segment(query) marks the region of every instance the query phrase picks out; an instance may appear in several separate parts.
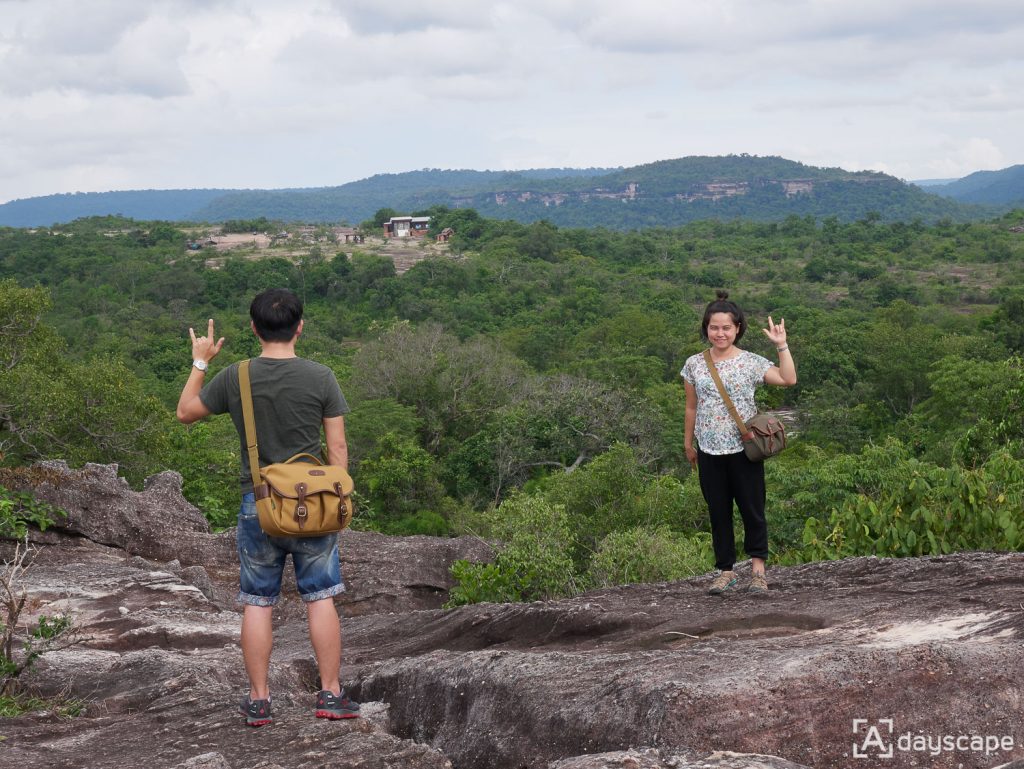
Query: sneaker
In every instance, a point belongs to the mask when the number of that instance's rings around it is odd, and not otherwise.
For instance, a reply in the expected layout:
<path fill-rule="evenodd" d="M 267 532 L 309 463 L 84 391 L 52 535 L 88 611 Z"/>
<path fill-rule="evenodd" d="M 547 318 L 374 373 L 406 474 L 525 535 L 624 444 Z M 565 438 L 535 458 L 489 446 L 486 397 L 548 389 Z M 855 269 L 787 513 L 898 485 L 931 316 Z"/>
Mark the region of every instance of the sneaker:
<path fill-rule="evenodd" d="M 737 583 L 737 578 L 735 572 L 731 570 L 721 571 L 717 577 L 713 580 L 707 592 L 712 595 L 717 595 L 722 594 Z"/>
<path fill-rule="evenodd" d="M 747 592 L 763 594 L 768 592 L 768 585 L 765 573 L 754 573 L 747 588 Z"/>
<path fill-rule="evenodd" d="M 271 703 L 270 699 L 264 699 L 252 700 L 247 696 L 241 701 L 240 709 L 241 713 L 245 716 L 247 725 L 254 727 L 264 726 L 272 723 L 273 719 L 271 711 Z"/>
<path fill-rule="evenodd" d="M 347 697 L 344 688 L 337 696 L 329 690 L 321 690 L 317 695 L 315 715 L 318 718 L 325 718 L 333 720 L 359 717 L 360 705 Z"/>

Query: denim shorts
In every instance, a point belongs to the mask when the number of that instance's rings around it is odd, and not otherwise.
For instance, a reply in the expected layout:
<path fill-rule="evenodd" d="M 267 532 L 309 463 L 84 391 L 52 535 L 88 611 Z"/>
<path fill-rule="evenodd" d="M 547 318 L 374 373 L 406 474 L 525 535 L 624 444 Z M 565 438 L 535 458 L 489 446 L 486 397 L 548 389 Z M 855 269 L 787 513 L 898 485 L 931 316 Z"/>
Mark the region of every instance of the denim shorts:
<path fill-rule="evenodd" d="M 274 606 L 280 597 L 283 571 L 288 553 L 292 555 L 298 591 L 303 601 L 310 602 L 325 599 L 345 591 L 345 586 L 341 576 L 337 533 L 316 537 L 279 537 L 266 535 L 260 526 L 253 493 L 245 493 L 243 497 L 238 519 L 237 544 L 240 563 L 240 591 L 237 598 L 238 603 L 259 606 Z"/>

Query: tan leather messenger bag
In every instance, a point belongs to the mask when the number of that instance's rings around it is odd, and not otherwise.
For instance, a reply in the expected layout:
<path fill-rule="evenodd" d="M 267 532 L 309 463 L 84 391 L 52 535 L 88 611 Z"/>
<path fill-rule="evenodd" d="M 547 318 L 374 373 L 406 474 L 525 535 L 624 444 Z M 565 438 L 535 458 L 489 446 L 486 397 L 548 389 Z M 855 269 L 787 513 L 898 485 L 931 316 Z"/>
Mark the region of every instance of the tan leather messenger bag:
<path fill-rule="evenodd" d="M 239 363 L 239 381 L 246 440 L 260 526 L 267 535 L 289 537 L 320 536 L 339 531 L 347 527 L 351 521 L 354 511 L 352 497 L 354 482 L 344 467 L 323 464 L 319 459 L 308 453 L 297 454 L 284 462 L 260 468 L 249 373 L 249 359 Z"/>

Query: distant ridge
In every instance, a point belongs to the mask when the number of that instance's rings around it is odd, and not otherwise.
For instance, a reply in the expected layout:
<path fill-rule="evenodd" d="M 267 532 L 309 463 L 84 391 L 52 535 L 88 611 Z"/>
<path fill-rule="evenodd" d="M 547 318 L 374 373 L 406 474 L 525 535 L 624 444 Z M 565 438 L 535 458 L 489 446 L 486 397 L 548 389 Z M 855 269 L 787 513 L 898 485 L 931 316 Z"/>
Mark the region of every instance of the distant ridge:
<path fill-rule="evenodd" d="M 56 195 L 14 201 L 0 206 L 0 225 L 27 227 L 65 222 L 85 216 L 119 214 L 141 220 L 199 221 L 215 222 L 263 217 L 273 220 L 359 224 L 384 207 L 408 213 L 436 206 L 473 207 L 485 216 L 530 222 L 545 219 L 560 226 L 601 226 L 617 229 L 680 225 L 693 220 L 741 218 L 762 221 L 780 221 L 789 216 L 837 217 L 845 222 L 876 214 L 885 221 L 921 219 L 929 222 L 945 217 L 961 221 L 989 216 L 995 211 L 935 195 L 886 174 L 810 166 L 779 157 L 731 156 L 696 156 L 655 162 L 629 168 L 535 169 L 520 171 L 488 171 L 431 169 L 379 175 L 335 187 L 268 190 L 154 190 Z"/>
<path fill-rule="evenodd" d="M 911 180 L 910 183 L 923 188 L 928 188 L 941 185 L 947 185 L 958 180 L 955 178 L 946 178 L 942 179 L 931 179 Z"/>
<path fill-rule="evenodd" d="M 219 197 L 234 191 L 225 189 L 181 189 L 177 190 L 138 190 L 84 193 L 68 193 L 14 200 L 0 206 L 0 225 L 18 227 L 35 227 L 67 222 L 78 218 L 119 214 L 133 219 L 181 221 L 188 220 L 200 209 Z"/>
<path fill-rule="evenodd" d="M 967 203 L 1006 205 L 1018 205 L 1024 203 L 1024 165 L 1016 165 L 1001 170 L 993 171 L 979 171 L 947 184 L 929 187 L 927 191 Z"/>

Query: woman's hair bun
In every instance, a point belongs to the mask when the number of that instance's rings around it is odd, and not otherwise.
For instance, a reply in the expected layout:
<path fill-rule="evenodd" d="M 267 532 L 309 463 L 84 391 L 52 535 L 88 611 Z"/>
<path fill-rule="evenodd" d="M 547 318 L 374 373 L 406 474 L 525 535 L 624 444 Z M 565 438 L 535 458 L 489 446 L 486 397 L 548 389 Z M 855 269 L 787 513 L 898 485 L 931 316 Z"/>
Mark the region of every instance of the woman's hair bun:
<path fill-rule="evenodd" d="M 727 300 L 729 295 L 727 291 L 723 290 L 717 290 L 716 295 L 719 300 Z"/>

